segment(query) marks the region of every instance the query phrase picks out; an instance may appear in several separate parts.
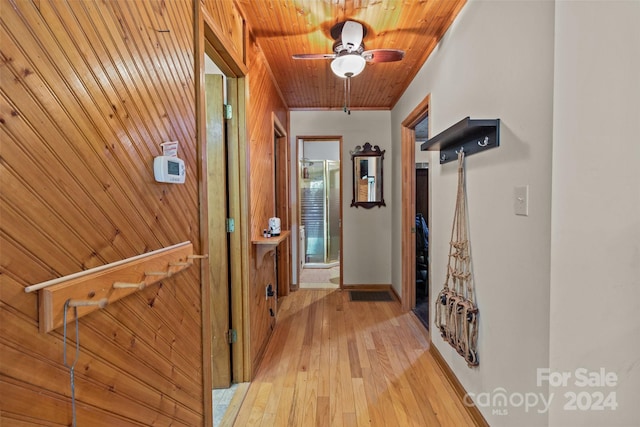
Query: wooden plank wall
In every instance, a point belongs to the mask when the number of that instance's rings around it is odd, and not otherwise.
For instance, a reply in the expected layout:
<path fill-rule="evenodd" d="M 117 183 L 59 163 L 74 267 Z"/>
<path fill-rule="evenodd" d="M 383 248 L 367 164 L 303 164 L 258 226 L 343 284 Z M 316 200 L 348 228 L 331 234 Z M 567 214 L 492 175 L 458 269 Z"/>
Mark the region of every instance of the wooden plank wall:
<path fill-rule="evenodd" d="M 2 392 L 0 422 L 9 424 L 71 425 L 69 373 L 62 361 L 62 329 L 44 335 L 38 332 L 37 294 L 24 294 L 25 286 L 123 259 L 190 239 L 199 253 L 199 239 L 194 79 L 193 0 L 63 1 L 0 0 L 0 136 L 1 140 L 0 261 L 0 379 Z M 201 425 L 203 421 L 202 356 L 199 269 L 197 265 L 80 320 L 80 354 L 76 371 L 77 425 Z M 183 185 L 158 184 L 153 181 L 152 158 L 160 153 L 159 142 L 179 140 L 180 154 L 187 166 L 187 182 Z"/>
<path fill-rule="evenodd" d="M 274 138 L 273 112 L 285 129 L 289 128 L 286 108 L 272 79 L 268 65 L 258 46 L 253 44 L 247 49 L 249 70 L 248 124 L 250 163 L 250 195 L 251 203 L 250 212 L 252 236 L 259 236 L 268 225 L 268 218 L 275 216 L 275 181 L 273 160 Z M 265 299 L 265 286 L 270 283 L 275 286 L 274 258 L 269 255 L 265 256 L 259 270 L 256 265 L 257 252 L 255 246 L 251 253 L 253 269 L 251 277 L 249 306 L 251 315 L 251 360 L 256 368 L 270 336 L 275 319 L 269 316 L 269 307 L 276 311 L 275 298 Z"/>

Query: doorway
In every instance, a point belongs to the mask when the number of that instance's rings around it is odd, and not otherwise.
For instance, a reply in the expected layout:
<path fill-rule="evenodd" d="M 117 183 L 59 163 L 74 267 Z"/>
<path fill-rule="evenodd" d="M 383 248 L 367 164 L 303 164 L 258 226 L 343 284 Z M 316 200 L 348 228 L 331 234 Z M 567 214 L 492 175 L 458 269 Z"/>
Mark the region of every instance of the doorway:
<path fill-rule="evenodd" d="M 300 288 L 340 288 L 342 279 L 341 252 L 342 230 L 341 224 L 342 204 L 341 139 L 331 139 L 299 138 L 298 143 L 298 194 L 299 234 L 298 262 L 299 270 L 298 282 Z"/>
<path fill-rule="evenodd" d="M 274 203 L 275 209 L 274 216 L 280 219 L 280 224 L 281 230 L 291 230 L 290 180 L 290 155 L 289 144 L 286 130 L 275 114 L 272 113 L 273 136 L 274 148 L 273 166 L 274 182 L 273 186 L 274 190 Z M 288 238 L 279 244 L 276 249 L 274 266 L 276 282 L 275 285 L 278 297 L 286 296 L 290 293 L 291 275 L 291 246 Z"/>
<path fill-rule="evenodd" d="M 415 194 L 416 206 L 416 256 L 415 261 L 416 269 L 415 292 L 415 304 L 413 311 L 426 328 L 429 329 L 429 254 L 428 250 L 429 246 L 429 229 L 427 225 L 428 211 L 429 202 L 428 195 L 429 190 L 428 181 L 428 163 L 416 163 L 416 190 Z"/>
<path fill-rule="evenodd" d="M 428 299 L 430 276 L 428 249 L 428 226 L 429 222 L 428 203 L 428 168 L 426 172 L 427 181 L 418 187 L 418 176 L 416 170 L 416 152 L 420 152 L 419 145 L 428 138 L 428 133 L 429 122 L 427 118 L 429 114 L 430 95 L 428 96 L 412 111 L 402 123 L 401 134 L 402 153 L 401 157 L 403 178 L 402 195 L 402 304 L 405 311 L 420 309 L 424 310 L 422 321 L 429 331 L 429 315 L 428 308 L 430 303 Z M 417 203 L 417 190 L 427 199 L 427 213 L 418 218 Z M 425 160 L 429 161 L 429 155 L 425 153 Z M 422 307 L 417 307 L 419 300 Z"/>

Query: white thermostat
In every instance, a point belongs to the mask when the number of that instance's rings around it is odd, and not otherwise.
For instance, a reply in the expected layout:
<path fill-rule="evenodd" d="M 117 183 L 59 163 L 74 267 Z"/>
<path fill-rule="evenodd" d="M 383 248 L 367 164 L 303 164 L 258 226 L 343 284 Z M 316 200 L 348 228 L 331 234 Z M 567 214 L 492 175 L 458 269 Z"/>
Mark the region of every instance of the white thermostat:
<path fill-rule="evenodd" d="M 176 157 L 164 156 L 158 156 L 154 158 L 154 177 L 157 182 L 181 184 L 185 182 L 185 165 L 183 160 Z"/>

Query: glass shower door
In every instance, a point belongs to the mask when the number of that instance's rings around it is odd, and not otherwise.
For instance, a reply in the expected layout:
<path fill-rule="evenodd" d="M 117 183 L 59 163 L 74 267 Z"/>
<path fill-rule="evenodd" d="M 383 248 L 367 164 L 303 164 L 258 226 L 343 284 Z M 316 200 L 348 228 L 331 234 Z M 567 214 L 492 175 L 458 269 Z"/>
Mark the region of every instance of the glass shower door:
<path fill-rule="evenodd" d="M 314 160 L 312 161 L 301 161 L 300 166 L 301 173 L 300 182 L 300 202 L 301 222 L 305 229 L 305 264 L 326 264 L 339 261 L 340 247 L 340 161 Z"/>
<path fill-rule="evenodd" d="M 325 194 L 324 161 L 304 161 L 301 165 L 302 174 L 301 185 L 301 216 L 302 224 L 305 228 L 305 250 L 306 250 L 304 263 L 324 263 L 325 255 L 325 226 L 324 222 L 325 214 Z"/>

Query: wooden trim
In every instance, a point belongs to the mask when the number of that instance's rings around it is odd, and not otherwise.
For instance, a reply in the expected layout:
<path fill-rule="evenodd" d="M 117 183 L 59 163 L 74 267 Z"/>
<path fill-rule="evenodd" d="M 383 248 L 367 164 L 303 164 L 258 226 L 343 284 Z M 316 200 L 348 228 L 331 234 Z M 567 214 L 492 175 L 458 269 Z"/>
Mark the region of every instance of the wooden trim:
<path fill-rule="evenodd" d="M 242 169 L 245 162 L 243 155 L 244 135 L 242 131 L 245 121 L 244 103 L 240 101 L 243 92 L 244 78 L 227 78 L 227 100 L 232 109 L 232 117 L 227 123 L 228 155 L 229 205 L 229 217 L 235 219 L 235 231 L 229 235 L 231 292 L 230 296 L 231 306 L 231 328 L 237 331 L 239 338 L 232 346 L 232 382 L 239 382 L 247 381 L 243 370 L 244 363 L 243 354 L 249 350 L 242 337 L 249 334 L 248 325 L 243 324 L 246 311 L 243 302 L 246 294 L 243 286 L 248 282 L 248 278 L 244 277 L 245 271 L 242 256 L 249 251 L 247 241 L 244 233 L 248 228 L 247 218 L 243 215 L 243 194 Z"/>
<path fill-rule="evenodd" d="M 239 296 L 242 309 L 237 313 L 232 313 L 232 323 L 239 333 L 238 347 L 234 349 L 238 359 L 234 358 L 234 362 L 241 359 L 242 376 L 238 375 L 237 382 L 243 382 L 250 381 L 252 372 L 250 322 L 248 315 L 250 311 L 249 297 L 250 293 L 250 270 L 251 228 L 249 211 L 251 190 L 249 183 L 249 152 L 247 132 L 247 102 L 249 98 L 247 77 L 237 78 L 236 93 L 237 91 L 238 144 L 239 188 L 243 190 L 239 194 L 240 207 L 239 214 L 239 220 L 242 225 L 240 229 L 241 251 L 240 249 L 241 277 L 239 285 L 241 292 Z"/>
<path fill-rule="evenodd" d="M 444 374 L 445 377 L 455 392 L 456 396 L 460 399 L 461 402 L 465 402 L 465 397 L 467 396 L 467 392 L 444 359 L 441 354 L 432 343 L 429 348 L 429 352 Z M 475 426 L 482 427 L 489 427 L 489 424 L 483 416 L 476 405 L 471 406 L 464 404 L 463 406 L 465 407 L 469 416 L 474 420 Z"/>
<path fill-rule="evenodd" d="M 393 286 L 392 285 L 390 290 L 393 294 L 397 301 L 401 302 L 402 300 L 400 296 L 398 294 Z"/>
<path fill-rule="evenodd" d="M 343 247 L 343 197 L 344 190 L 343 185 L 344 182 L 343 177 L 343 139 L 341 136 L 339 139 L 339 146 L 340 154 L 339 152 L 340 166 L 339 174 L 340 186 L 340 199 L 339 204 L 340 226 L 340 255 L 339 260 L 340 264 L 339 273 L 339 288 L 342 289 L 344 285 L 343 284 L 343 280 L 344 276 L 343 271 L 343 256 L 344 252 Z"/>
<path fill-rule="evenodd" d="M 204 23 L 202 15 L 202 5 L 194 7 L 195 64 L 196 116 L 196 143 L 198 170 L 198 184 L 200 211 L 199 222 L 200 249 L 208 247 L 207 206 L 207 196 L 208 192 L 206 184 L 207 168 L 205 143 L 206 123 L 204 103 L 205 97 L 204 79 L 205 73 L 205 63 L 204 59 L 205 51 Z M 209 260 L 207 259 L 200 263 L 201 299 L 202 357 L 203 413 L 203 427 L 213 427 L 212 371 L 211 362 L 212 355 L 211 348 L 212 344 L 210 300 L 211 300 L 211 290 L 209 276 Z"/>
<path fill-rule="evenodd" d="M 338 141 L 342 142 L 342 136 L 322 135 L 303 135 L 299 136 L 296 136 L 296 141 L 300 139 L 304 140 L 321 141 L 335 141 L 340 140 Z"/>
<path fill-rule="evenodd" d="M 428 116 L 430 109 L 430 94 L 428 94 L 412 111 L 405 119 L 402 123 L 402 126 L 407 127 L 412 129 L 424 119 Z"/>
<path fill-rule="evenodd" d="M 230 68 L 233 72 L 233 76 L 243 76 L 248 73 L 248 69 L 242 57 L 235 53 L 233 49 L 227 47 L 232 45 L 220 30 L 211 16 L 207 11 L 204 5 L 200 4 L 199 11 L 200 11 L 200 15 L 206 25 L 204 27 L 204 38 L 208 40 L 212 46 L 224 63 L 224 67 Z"/>
<path fill-rule="evenodd" d="M 303 135 L 295 137 L 295 151 L 296 173 L 295 182 L 297 194 L 297 205 L 296 212 L 298 228 L 301 224 L 300 195 L 300 185 L 299 178 L 301 173 L 299 162 L 300 158 L 298 149 L 300 140 L 321 141 L 339 141 L 339 156 L 340 168 L 339 172 L 340 188 L 339 212 L 340 218 L 340 254 L 339 263 L 340 267 L 339 276 L 340 277 L 339 288 L 343 289 L 343 239 L 343 228 L 342 224 L 343 214 L 343 195 L 344 191 L 343 184 L 343 136 L 321 135 Z M 299 288 L 301 270 L 299 258 L 296 267 L 298 283 L 295 289 Z M 299 245 L 299 227 L 295 234 Z M 299 248 L 296 246 L 298 254 L 300 253 Z"/>
<path fill-rule="evenodd" d="M 345 107 L 292 107 L 288 109 L 291 111 L 343 111 Z M 358 107 L 350 108 L 351 111 L 389 111 L 393 108 L 384 106 L 380 107 L 374 107 Z"/>
<path fill-rule="evenodd" d="M 279 166 L 274 175 L 276 178 L 275 187 L 277 196 L 275 202 L 276 216 L 280 218 L 282 229 L 290 232 L 291 226 L 290 176 L 291 162 L 290 147 L 286 130 L 278 118 L 276 114 L 272 112 L 272 132 L 276 142 L 275 150 Z M 291 281 L 291 240 L 287 239 L 284 244 L 277 246 L 278 278 L 277 276 L 278 288 L 278 297 L 288 295 L 290 291 Z"/>
<path fill-rule="evenodd" d="M 402 240 L 401 244 L 402 258 L 402 306 L 405 311 L 411 310 L 415 305 L 415 177 L 415 126 L 429 114 L 430 106 L 430 95 L 427 95 L 402 122 L 401 136 L 402 188 L 402 221 L 401 232 Z"/>

